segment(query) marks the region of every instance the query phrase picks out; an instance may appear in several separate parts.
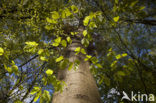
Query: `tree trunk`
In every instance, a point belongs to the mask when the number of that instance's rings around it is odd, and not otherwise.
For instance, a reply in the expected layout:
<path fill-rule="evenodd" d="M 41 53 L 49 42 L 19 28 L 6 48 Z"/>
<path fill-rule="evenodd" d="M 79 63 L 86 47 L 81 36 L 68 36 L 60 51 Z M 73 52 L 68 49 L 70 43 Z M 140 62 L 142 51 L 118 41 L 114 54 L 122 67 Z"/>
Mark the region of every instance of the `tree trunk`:
<path fill-rule="evenodd" d="M 68 85 L 64 86 L 62 94 L 61 92 L 55 92 L 54 94 L 52 103 L 101 103 L 101 101 L 97 86 L 96 87 L 96 83 L 90 71 L 89 66 L 89 62 L 84 61 L 84 55 L 80 53 L 77 55 L 75 55 L 75 51 L 74 53 L 75 48 L 79 47 L 83 47 L 82 46 L 79 40 L 73 40 L 72 44 L 68 46 L 68 49 L 66 53 L 67 54 L 66 57 L 69 58 L 69 61 L 74 63 L 75 60 L 79 60 L 81 62 L 76 70 L 74 70 L 74 65 L 71 70 L 66 69 L 62 70 L 59 71 L 58 75 L 58 79 L 61 80 L 66 81 L 64 82 Z"/>

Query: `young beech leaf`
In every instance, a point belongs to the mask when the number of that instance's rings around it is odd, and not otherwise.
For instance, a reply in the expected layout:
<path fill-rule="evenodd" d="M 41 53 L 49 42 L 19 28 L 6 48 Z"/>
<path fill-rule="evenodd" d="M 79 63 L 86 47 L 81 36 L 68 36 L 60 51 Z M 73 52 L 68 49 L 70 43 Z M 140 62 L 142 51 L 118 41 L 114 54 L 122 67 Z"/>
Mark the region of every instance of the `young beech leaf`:
<path fill-rule="evenodd" d="M 85 48 L 84 50 L 82 47 L 81 52 L 82 54 L 86 54 Z"/>
<path fill-rule="evenodd" d="M 47 100 L 50 101 L 51 96 L 50 95 L 49 91 L 45 90 L 44 89 L 44 94 Z"/>
<path fill-rule="evenodd" d="M 55 46 L 55 47 L 59 45 L 61 41 L 61 37 L 57 37 L 54 41 L 55 42 L 51 45 Z"/>
<path fill-rule="evenodd" d="M 26 42 L 24 43 L 30 46 L 39 46 L 37 45 L 39 44 L 34 41 L 30 42 Z"/>
<path fill-rule="evenodd" d="M 75 52 L 80 52 L 80 49 L 82 48 L 78 47 L 75 49 Z"/>
<path fill-rule="evenodd" d="M 139 10 L 143 10 L 145 7 L 146 6 L 141 6 Z"/>
<path fill-rule="evenodd" d="M 84 20 L 83 21 L 84 26 L 87 26 L 89 22 L 90 18 L 90 16 L 86 16 Z"/>
<path fill-rule="evenodd" d="M 11 68 L 6 66 L 6 64 L 4 64 L 4 68 L 10 73 L 12 72 L 12 69 Z"/>
<path fill-rule="evenodd" d="M 81 49 L 82 48 L 78 47 L 75 49 L 76 55 L 80 52 Z"/>
<path fill-rule="evenodd" d="M 112 19 L 116 22 L 118 22 L 119 18 L 119 16 L 115 17 Z"/>
<path fill-rule="evenodd" d="M 85 60 L 84 58 L 85 61 L 89 60 L 92 56 L 88 55 L 87 54 Z"/>
<path fill-rule="evenodd" d="M 42 56 L 40 56 L 40 60 L 44 61 L 48 61 L 48 59 L 46 57 Z"/>
<path fill-rule="evenodd" d="M 91 60 L 93 64 L 96 64 L 98 61 L 99 60 L 95 57 L 92 57 Z"/>
<path fill-rule="evenodd" d="M 115 2 L 117 5 L 119 1 L 117 0 L 115 0 Z"/>
<path fill-rule="evenodd" d="M 54 11 L 53 13 L 52 11 L 52 18 L 54 19 L 58 19 L 60 16 L 58 12 Z"/>
<path fill-rule="evenodd" d="M 61 56 L 55 60 L 57 61 L 55 62 L 59 62 L 65 58 L 62 56 Z"/>
<path fill-rule="evenodd" d="M 34 99 L 34 102 L 36 102 L 39 98 L 41 94 L 41 91 L 37 93 Z"/>
<path fill-rule="evenodd" d="M 3 48 L 0 47 L 0 56 L 3 55 L 4 51 Z"/>
<path fill-rule="evenodd" d="M 72 43 L 72 41 L 70 37 L 68 37 L 66 38 L 68 43 Z"/>
<path fill-rule="evenodd" d="M 53 74 L 53 70 L 49 69 L 46 71 L 47 76 L 48 75 L 49 76 Z"/>
<path fill-rule="evenodd" d="M 126 75 L 123 71 L 119 71 L 116 73 L 120 76 L 125 76 Z"/>
<path fill-rule="evenodd" d="M 61 43 L 64 48 L 65 46 L 66 48 L 67 44 L 66 40 L 62 40 Z"/>
<path fill-rule="evenodd" d="M 78 8 L 74 5 L 72 5 L 71 8 L 73 12 L 73 13 L 77 13 L 78 12 Z"/>
<path fill-rule="evenodd" d="M 71 70 L 73 66 L 73 65 L 72 61 L 69 65 L 68 70 Z"/>
<path fill-rule="evenodd" d="M 39 55 L 43 53 L 44 51 L 44 49 L 39 49 L 38 53 Z"/>
<path fill-rule="evenodd" d="M 54 41 L 58 43 L 62 42 L 61 41 L 61 37 L 57 37 Z"/>
<path fill-rule="evenodd" d="M 84 30 L 83 33 L 84 38 L 87 34 L 87 30 Z"/>
<path fill-rule="evenodd" d="M 72 14 L 68 8 L 65 8 L 63 12 L 65 13 L 66 17 L 73 15 Z"/>
<path fill-rule="evenodd" d="M 11 67 L 14 72 L 17 72 L 18 70 L 18 66 L 14 65 Z"/>
<path fill-rule="evenodd" d="M 116 59 L 119 59 L 124 57 L 127 56 L 127 53 L 122 53 L 124 54 L 118 54 L 116 57 Z"/>
<path fill-rule="evenodd" d="M 116 59 L 113 63 L 112 61 L 111 67 L 114 67 L 117 62 Z"/>

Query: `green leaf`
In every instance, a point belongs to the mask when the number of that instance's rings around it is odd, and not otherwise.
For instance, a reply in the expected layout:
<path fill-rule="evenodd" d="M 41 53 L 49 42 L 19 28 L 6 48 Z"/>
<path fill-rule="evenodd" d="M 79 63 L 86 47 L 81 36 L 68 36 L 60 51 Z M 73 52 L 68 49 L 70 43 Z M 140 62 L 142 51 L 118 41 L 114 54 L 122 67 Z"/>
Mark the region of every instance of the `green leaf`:
<path fill-rule="evenodd" d="M 75 49 L 76 55 L 80 52 L 81 49 L 82 48 L 78 47 Z"/>
<path fill-rule="evenodd" d="M 61 43 L 64 48 L 65 46 L 66 48 L 67 44 L 66 40 L 62 40 Z"/>
<path fill-rule="evenodd" d="M 57 20 L 48 18 L 46 18 L 47 22 L 54 24 L 58 23 L 57 22 Z"/>
<path fill-rule="evenodd" d="M 3 48 L 0 47 L 0 56 L 3 55 L 4 51 Z"/>
<path fill-rule="evenodd" d="M 89 44 L 89 40 L 87 38 L 83 38 L 81 41 L 81 42 L 86 48 Z"/>
<path fill-rule="evenodd" d="M 34 102 L 36 102 L 39 98 L 41 94 L 41 91 L 37 93 L 34 99 Z"/>
<path fill-rule="evenodd" d="M 59 45 L 61 41 L 61 37 L 57 37 L 54 41 L 55 42 L 51 45 L 55 46 L 59 46 Z"/>
<path fill-rule="evenodd" d="M 57 61 L 55 62 L 59 62 L 65 58 L 62 56 L 61 56 L 55 60 Z"/>
<path fill-rule="evenodd" d="M 115 3 L 118 4 L 118 0 L 115 0 Z"/>
<path fill-rule="evenodd" d="M 75 52 L 80 52 L 80 49 L 82 48 L 78 47 L 75 49 Z"/>
<path fill-rule="evenodd" d="M 66 38 L 68 43 L 72 43 L 72 41 L 70 37 L 69 36 Z"/>
<path fill-rule="evenodd" d="M 66 17 L 73 15 L 72 14 L 68 8 L 65 8 L 63 12 L 65 13 Z"/>
<path fill-rule="evenodd" d="M 79 33 L 77 32 L 71 32 L 71 36 L 72 34 L 73 36 Z"/>
<path fill-rule="evenodd" d="M 85 61 L 89 60 L 92 56 L 88 55 L 87 54 L 85 60 L 84 58 Z"/>
<path fill-rule="evenodd" d="M 38 91 L 34 89 L 29 93 L 32 95 L 38 92 Z"/>
<path fill-rule="evenodd" d="M 24 51 L 32 53 L 35 53 L 37 49 L 36 49 L 38 45 L 39 44 L 34 41 L 31 42 L 25 42 L 26 46 L 24 47 Z"/>
<path fill-rule="evenodd" d="M 100 80 L 99 82 L 100 86 L 103 82 L 108 86 L 110 86 L 110 80 L 106 75 L 102 75 Z"/>
<path fill-rule="evenodd" d="M 40 87 L 34 86 L 33 90 L 29 93 L 32 95 L 40 91 L 42 89 Z"/>
<path fill-rule="evenodd" d="M 54 41 L 58 43 L 62 42 L 61 41 L 61 37 L 57 37 Z"/>
<path fill-rule="evenodd" d="M 111 67 L 114 67 L 117 62 L 116 59 L 113 63 L 112 61 Z"/>
<path fill-rule="evenodd" d="M 38 54 L 41 55 L 44 51 L 44 49 L 39 49 Z"/>
<path fill-rule="evenodd" d="M 42 56 L 40 56 L 40 60 L 44 61 L 48 61 L 48 59 L 46 57 Z"/>
<path fill-rule="evenodd" d="M 51 97 L 49 91 L 45 90 L 44 89 L 44 93 L 47 100 L 50 101 Z"/>
<path fill-rule="evenodd" d="M 71 61 L 68 68 L 68 70 L 71 70 L 73 66 L 73 63 Z"/>
<path fill-rule="evenodd" d="M 67 66 L 69 62 L 69 60 L 67 59 L 63 59 L 65 60 L 61 61 L 60 66 L 61 69 L 65 69 Z"/>
<path fill-rule="evenodd" d="M 87 34 L 87 30 L 84 30 L 83 33 L 84 38 Z"/>
<path fill-rule="evenodd" d="M 99 68 L 103 68 L 101 64 L 97 63 L 96 66 Z"/>
<path fill-rule="evenodd" d="M 112 52 L 112 48 L 111 47 L 108 51 L 108 52 Z"/>
<path fill-rule="evenodd" d="M 52 14 L 52 18 L 55 19 L 59 19 L 60 17 L 59 13 L 55 11 L 53 11 Z"/>
<path fill-rule="evenodd" d="M 104 83 L 108 86 L 110 86 L 110 79 L 105 75 L 103 79 Z"/>
<path fill-rule="evenodd" d="M 54 42 L 52 45 L 55 47 L 59 46 L 59 43 Z"/>
<path fill-rule="evenodd" d="M 79 66 L 80 62 L 77 58 L 74 62 L 74 70 L 77 70 Z"/>
<path fill-rule="evenodd" d="M 81 51 L 82 54 L 86 54 L 86 52 L 84 48 L 82 48 Z"/>
<path fill-rule="evenodd" d="M 6 64 L 4 64 L 4 68 L 10 73 L 12 72 L 12 69 L 11 68 L 6 66 Z"/>
<path fill-rule="evenodd" d="M 92 28 L 97 28 L 97 26 L 95 22 L 90 22 L 89 27 Z"/>
<path fill-rule="evenodd" d="M 125 76 L 126 75 L 123 71 L 119 71 L 116 73 L 120 76 Z"/>
<path fill-rule="evenodd" d="M 49 76 L 53 74 L 53 70 L 49 69 L 47 71 L 46 69 L 46 74 Z"/>
<path fill-rule="evenodd" d="M 86 16 L 84 20 L 83 21 L 84 26 L 87 26 L 90 20 L 90 16 Z"/>
<path fill-rule="evenodd" d="M 123 57 L 127 56 L 127 53 L 123 53 L 122 56 Z"/>
<path fill-rule="evenodd" d="M 77 6 L 73 5 L 72 4 L 71 8 L 73 12 L 73 13 L 77 13 L 78 11 L 78 10 Z"/>
<path fill-rule="evenodd" d="M 18 72 L 18 66 L 14 65 L 12 66 L 11 67 L 13 72 L 16 72 L 14 73 Z"/>
<path fill-rule="evenodd" d="M 127 53 L 122 53 L 124 54 L 118 54 L 116 57 L 116 59 L 119 59 L 124 57 L 127 56 Z"/>
<path fill-rule="evenodd" d="M 34 89 L 39 91 L 41 88 L 42 87 L 34 86 Z"/>
<path fill-rule="evenodd" d="M 93 64 L 96 64 L 98 61 L 99 60 L 95 57 L 92 57 L 91 60 Z"/>
<path fill-rule="evenodd" d="M 34 41 L 30 42 L 26 42 L 24 43 L 30 46 L 39 46 L 37 45 L 39 44 Z"/>
<path fill-rule="evenodd" d="M 23 102 L 19 100 L 15 100 L 17 101 L 14 101 L 14 103 L 23 103 Z"/>
<path fill-rule="evenodd" d="M 133 1 L 130 5 L 132 8 L 138 1 L 139 0 L 134 0 L 136 1 Z"/>
<path fill-rule="evenodd" d="M 145 9 L 145 6 L 142 6 L 138 9 L 141 10 Z"/>
<path fill-rule="evenodd" d="M 50 30 L 54 29 L 53 28 L 53 26 L 51 25 L 47 25 L 46 24 L 45 29 Z"/>
<path fill-rule="evenodd" d="M 116 22 L 118 22 L 119 18 L 119 16 L 115 17 L 112 19 Z"/>

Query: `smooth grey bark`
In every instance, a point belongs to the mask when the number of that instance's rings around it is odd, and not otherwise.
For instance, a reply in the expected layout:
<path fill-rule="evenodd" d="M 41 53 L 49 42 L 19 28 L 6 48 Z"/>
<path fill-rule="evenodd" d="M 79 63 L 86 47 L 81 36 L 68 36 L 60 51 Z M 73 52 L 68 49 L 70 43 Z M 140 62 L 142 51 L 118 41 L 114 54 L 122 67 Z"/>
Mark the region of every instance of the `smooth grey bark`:
<path fill-rule="evenodd" d="M 68 85 L 64 86 L 63 91 L 62 93 L 58 92 L 55 92 L 54 94 L 52 103 L 101 103 L 101 101 L 97 86 L 95 81 L 90 71 L 89 67 L 89 63 L 88 61 L 84 61 L 84 55 L 80 53 L 77 55 L 75 55 L 75 51 L 74 53 L 75 48 L 79 47 L 83 47 L 82 46 L 79 40 L 73 40 L 72 45 L 71 43 L 68 47 L 68 49 L 66 52 L 66 57 L 70 59 L 69 60 L 70 62 L 74 62 L 75 60 L 79 60 L 80 62 L 80 63 L 77 70 L 74 70 L 74 65 L 73 68 L 70 70 L 67 69 L 67 68 L 58 72 L 58 79 L 61 80 L 66 81 L 64 82 Z"/>

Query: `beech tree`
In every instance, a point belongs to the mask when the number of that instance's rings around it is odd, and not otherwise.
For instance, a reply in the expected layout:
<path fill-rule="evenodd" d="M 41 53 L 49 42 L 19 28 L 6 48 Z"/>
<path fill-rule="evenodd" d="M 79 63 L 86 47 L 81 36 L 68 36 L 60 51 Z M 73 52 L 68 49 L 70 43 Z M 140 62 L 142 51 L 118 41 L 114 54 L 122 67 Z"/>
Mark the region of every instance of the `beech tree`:
<path fill-rule="evenodd" d="M 156 12 L 156 1 L 150 0 L 1 0 L 0 3 L 0 103 L 31 103 L 35 102 L 44 103 L 98 103 L 129 102 L 126 100 L 121 101 L 123 91 L 129 94 L 133 91 L 137 93 L 156 95 L 156 50 L 155 46 L 156 40 L 155 34 L 156 30 L 156 20 L 155 16 Z"/>

